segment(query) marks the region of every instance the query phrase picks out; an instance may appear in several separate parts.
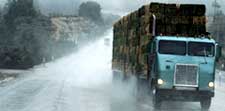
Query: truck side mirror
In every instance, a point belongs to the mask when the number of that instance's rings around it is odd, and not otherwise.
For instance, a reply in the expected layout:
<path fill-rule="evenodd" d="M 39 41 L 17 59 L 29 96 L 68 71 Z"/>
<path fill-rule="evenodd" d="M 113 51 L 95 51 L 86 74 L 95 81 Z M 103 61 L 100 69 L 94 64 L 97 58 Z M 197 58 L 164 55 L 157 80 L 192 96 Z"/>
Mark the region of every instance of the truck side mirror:
<path fill-rule="evenodd" d="M 222 47 L 221 46 L 217 44 L 216 47 L 216 61 L 218 62 L 220 58 L 222 55 Z"/>

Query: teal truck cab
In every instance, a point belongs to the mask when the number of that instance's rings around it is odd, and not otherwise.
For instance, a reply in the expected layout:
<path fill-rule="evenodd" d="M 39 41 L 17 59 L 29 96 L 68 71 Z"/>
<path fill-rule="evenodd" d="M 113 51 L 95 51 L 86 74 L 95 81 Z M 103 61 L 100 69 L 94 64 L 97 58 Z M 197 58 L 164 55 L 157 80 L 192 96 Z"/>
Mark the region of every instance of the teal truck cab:
<path fill-rule="evenodd" d="M 153 41 L 149 45 L 149 61 L 151 72 L 149 73 L 150 77 L 149 81 L 153 98 L 153 104 L 155 108 L 159 108 L 162 101 L 167 100 L 191 101 L 200 102 L 202 109 L 208 110 L 210 106 L 211 102 L 211 98 L 214 97 L 215 81 L 216 60 L 220 57 L 220 48 L 214 40 L 206 37 L 200 37 L 196 38 L 192 37 L 187 37 L 165 36 L 156 36 Z"/>

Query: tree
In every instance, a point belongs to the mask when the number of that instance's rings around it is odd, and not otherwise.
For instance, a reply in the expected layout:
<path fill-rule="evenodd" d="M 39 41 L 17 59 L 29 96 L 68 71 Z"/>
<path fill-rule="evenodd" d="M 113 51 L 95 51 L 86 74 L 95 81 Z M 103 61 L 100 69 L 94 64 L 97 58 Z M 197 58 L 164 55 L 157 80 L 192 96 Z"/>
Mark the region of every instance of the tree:
<path fill-rule="evenodd" d="M 0 51 L 0 55 L 4 55 L 6 52 L 7 56 L 2 56 L 3 61 L 7 57 L 9 58 L 10 56 L 10 60 L 12 64 L 8 64 L 12 67 L 14 66 L 17 67 L 20 65 L 28 67 L 41 63 L 41 59 L 44 55 L 45 57 L 43 50 L 46 50 L 49 45 L 49 30 L 53 30 L 51 28 L 51 23 L 50 19 L 42 15 L 36 10 L 33 1 L 35 0 L 8 0 L 7 5 L 6 3 L 5 11 L 3 19 L 5 20 L 1 21 L 3 25 L 0 24 L 0 38 L 1 42 L 5 43 L 3 46 L 7 48 L 8 50 L 1 52 Z M 6 65 L 7 67 L 7 61 L 6 63 L 2 62 L 4 63 L 0 63 L 0 65 Z"/>
<path fill-rule="evenodd" d="M 214 17 L 214 21 L 210 24 L 209 29 L 209 30 L 212 35 L 216 40 L 218 42 L 222 45 L 225 46 L 225 31 L 224 33 L 225 25 L 225 20 L 224 22 L 225 16 L 222 12 L 222 10 L 219 15 L 215 16 Z"/>
<path fill-rule="evenodd" d="M 12 26 L 13 26 L 13 23 L 16 18 L 26 16 L 34 17 L 38 14 L 37 13 L 33 5 L 33 0 L 8 0 L 8 2 L 6 6 L 7 8 L 7 12 L 4 16 L 5 21 L 7 25 Z"/>
<path fill-rule="evenodd" d="M 213 18 L 213 22 L 211 23 L 210 24 L 208 28 L 209 32 L 212 34 L 213 38 L 215 38 L 216 41 L 222 46 L 223 46 L 223 60 L 220 60 L 224 62 L 225 61 L 224 57 L 225 58 L 224 52 L 225 52 L 225 30 L 224 32 L 225 28 L 225 20 L 224 22 L 225 16 L 221 10 L 218 10 L 218 13 L 217 11 Z"/>
<path fill-rule="evenodd" d="M 101 13 L 101 8 L 100 4 L 96 3 L 98 2 L 91 1 L 87 1 L 89 2 L 85 2 L 81 4 L 78 11 L 79 15 L 80 16 L 81 16 L 85 18 L 89 19 L 93 21 L 97 24 L 99 25 L 103 25 L 103 21 Z"/>

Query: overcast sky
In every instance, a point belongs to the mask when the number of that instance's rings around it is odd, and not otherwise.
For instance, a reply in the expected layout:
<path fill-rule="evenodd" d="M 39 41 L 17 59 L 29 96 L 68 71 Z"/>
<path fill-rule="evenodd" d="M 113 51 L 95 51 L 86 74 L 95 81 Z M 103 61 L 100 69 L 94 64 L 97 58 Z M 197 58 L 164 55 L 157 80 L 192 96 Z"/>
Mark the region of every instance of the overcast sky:
<path fill-rule="evenodd" d="M 100 3 L 104 11 L 124 12 L 135 10 L 144 4 L 149 3 L 152 1 L 157 2 L 164 2 L 169 3 L 167 2 L 174 3 L 195 3 L 206 4 L 207 6 L 208 11 L 212 11 L 211 4 L 213 0 L 93 0 L 91 1 L 96 1 Z M 41 8 L 48 11 L 60 11 L 64 12 L 65 11 L 69 13 L 73 13 L 81 3 L 89 0 L 37 0 L 39 3 Z M 225 12 L 225 0 L 217 0 L 222 6 L 223 11 Z M 4 4 L 6 0 L 0 0 L 0 4 Z"/>
<path fill-rule="evenodd" d="M 109 11 L 122 12 L 126 11 L 125 12 L 133 10 L 135 10 L 140 7 L 140 6 L 144 4 L 149 3 L 152 1 L 157 2 L 164 2 L 169 3 L 167 2 L 174 3 L 193 3 L 206 4 L 210 12 L 211 9 L 212 11 L 211 5 L 212 1 L 215 1 L 213 0 L 93 0 L 91 1 L 96 1 L 100 3 L 104 11 Z M 61 5 L 61 8 L 66 10 L 68 7 L 72 7 L 74 6 L 78 7 L 79 6 L 81 2 L 87 1 L 89 0 L 39 0 L 41 3 L 46 5 L 46 7 L 47 7 L 52 4 L 58 4 L 59 8 L 60 8 Z M 225 7 L 225 0 L 216 0 L 219 1 L 222 6 L 223 10 Z M 72 9 L 67 9 L 70 10 Z"/>

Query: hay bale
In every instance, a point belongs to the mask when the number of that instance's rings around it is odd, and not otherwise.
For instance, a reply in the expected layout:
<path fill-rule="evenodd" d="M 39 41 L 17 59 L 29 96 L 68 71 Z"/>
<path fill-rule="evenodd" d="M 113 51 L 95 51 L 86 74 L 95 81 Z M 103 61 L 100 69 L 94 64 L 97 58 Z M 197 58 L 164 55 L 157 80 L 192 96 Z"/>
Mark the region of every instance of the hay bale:
<path fill-rule="evenodd" d="M 178 9 L 176 4 L 165 4 L 164 7 L 164 15 L 165 15 L 168 16 L 166 15 L 171 16 L 176 16 L 178 13 Z"/>
<path fill-rule="evenodd" d="M 164 11 L 165 4 L 160 3 L 156 3 L 154 2 L 150 4 L 150 12 L 152 13 L 156 13 L 165 14 L 165 9 Z"/>
<path fill-rule="evenodd" d="M 204 16 L 206 12 L 206 6 L 204 5 L 200 5 L 196 4 L 192 5 L 194 4 L 181 4 L 180 6 L 179 13 L 180 11 L 180 15 L 185 16 Z"/>
<path fill-rule="evenodd" d="M 138 17 L 144 16 L 146 13 L 150 12 L 150 6 L 149 5 L 146 5 L 142 6 L 142 7 L 138 9 Z"/>
<path fill-rule="evenodd" d="M 199 25 L 198 24 L 200 25 L 203 24 L 206 24 L 206 17 L 204 16 L 194 16 L 193 19 L 193 24 Z"/>

